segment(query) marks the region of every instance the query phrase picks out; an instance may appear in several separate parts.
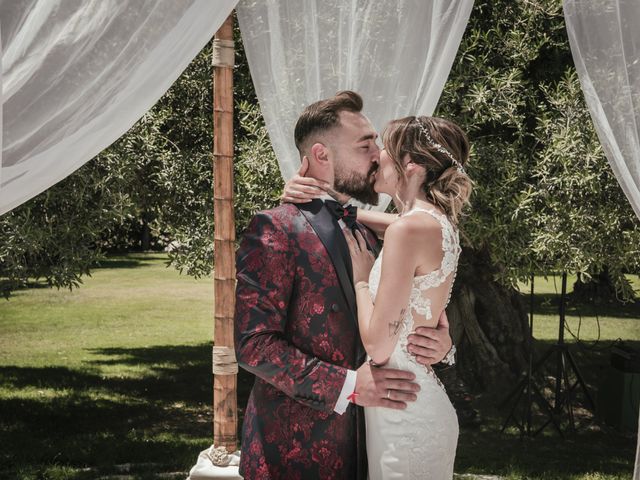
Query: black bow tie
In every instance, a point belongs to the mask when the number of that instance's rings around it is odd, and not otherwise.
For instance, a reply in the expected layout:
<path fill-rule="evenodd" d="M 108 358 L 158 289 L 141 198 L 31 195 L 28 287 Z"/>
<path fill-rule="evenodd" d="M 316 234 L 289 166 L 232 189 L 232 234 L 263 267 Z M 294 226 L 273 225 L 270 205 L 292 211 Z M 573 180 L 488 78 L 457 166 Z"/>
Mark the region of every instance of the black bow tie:
<path fill-rule="evenodd" d="M 356 226 L 356 217 L 357 207 L 351 205 L 343 206 L 339 203 L 335 201 L 331 200 L 325 200 L 324 202 L 327 208 L 332 214 L 338 220 L 342 219 L 347 226 L 352 229 Z"/>

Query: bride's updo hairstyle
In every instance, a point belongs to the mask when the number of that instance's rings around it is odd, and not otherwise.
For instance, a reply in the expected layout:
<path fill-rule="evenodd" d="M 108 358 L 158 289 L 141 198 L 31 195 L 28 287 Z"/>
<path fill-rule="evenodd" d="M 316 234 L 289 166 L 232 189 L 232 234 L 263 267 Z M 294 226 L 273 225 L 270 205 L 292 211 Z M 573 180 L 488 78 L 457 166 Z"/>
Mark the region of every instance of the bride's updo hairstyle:
<path fill-rule="evenodd" d="M 443 118 L 422 116 L 418 117 L 412 116 L 390 121 L 383 134 L 383 146 L 393 161 L 401 181 L 407 181 L 403 160 L 408 153 L 411 162 L 423 166 L 426 171 L 425 181 L 422 186 L 429 201 L 442 209 L 454 224 L 458 223 L 460 213 L 469 200 L 473 183 L 464 169 L 469 157 L 470 146 L 465 134 L 459 126 Z"/>

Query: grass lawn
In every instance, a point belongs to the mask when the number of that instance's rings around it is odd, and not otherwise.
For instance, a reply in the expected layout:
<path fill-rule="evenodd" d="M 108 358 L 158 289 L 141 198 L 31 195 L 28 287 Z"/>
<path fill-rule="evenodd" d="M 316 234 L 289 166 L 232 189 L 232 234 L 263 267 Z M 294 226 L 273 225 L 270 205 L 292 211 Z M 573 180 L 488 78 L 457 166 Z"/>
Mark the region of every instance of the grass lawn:
<path fill-rule="evenodd" d="M 71 292 L 37 288 L 17 292 L 9 301 L 0 301 L 0 479 L 71 479 L 122 478 L 142 479 L 167 478 L 166 472 L 175 472 L 174 478 L 184 478 L 199 452 L 211 443 L 211 351 L 213 290 L 211 279 L 194 280 L 164 267 L 164 255 L 134 254 L 108 260 L 78 289 Z M 478 398 L 484 421 L 480 427 L 461 430 L 456 472 L 498 474 L 514 480 L 535 479 L 607 480 L 631 478 L 636 438 L 596 424 L 563 440 L 549 430 L 537 438 L 521 440 L 514 429 L 497 433 L 505 413 L 489 406 L 493 402 Z M 640 342 L 640 304 L 602 308 L 600 314 L 600 348 L 618 338 Z M 557 336 L 553 282 L 537 279 L 535 333 L 542 349 Z M 608 350 L 573 349 L 590 385 L 595 385 L 608 360 Z M 594 311 L 570 307 L 569 327 L 577 333 L 578 312 L 583 315 L 580 337 L 587 341 L 598 337 Z M 251 379 L 244 374 L 239 377 L 239 407 L 244 408 Z M 631 278 L 640 290 L 640 280 Z"/>
<path fill-rule="evenodd" d="M 113 258 L 94 271 L 81 288 L 71 292 L 46 289 L 31 289 L 18 292 L 8 301 L 0 302 L 0 445 L 0 479 L 90 479 L 109 474 L 120 474 L 133 462 L 133 472 L 185 472 L 194 462 L 198 452 L 211 442 L 211 353 L 213 289 L 210 279 L 194 280 L 165 267 L 162 255 L 130 255 L 123 258 Z M 132 478 L 156 478 L 152 475 L 139 473 Z"/>

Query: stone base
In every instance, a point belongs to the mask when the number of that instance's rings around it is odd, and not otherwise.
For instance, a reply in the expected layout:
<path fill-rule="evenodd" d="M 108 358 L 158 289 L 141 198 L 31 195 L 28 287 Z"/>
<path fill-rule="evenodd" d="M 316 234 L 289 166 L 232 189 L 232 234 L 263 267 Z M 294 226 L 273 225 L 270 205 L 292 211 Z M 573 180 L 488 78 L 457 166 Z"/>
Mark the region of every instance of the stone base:
<path fill-rule="evenodd" d="M 196 465 L 191 470 L 187 480 L 243 480 L 238 471 L 238 467 L 240 458 L 240 450 L 228 455 L 226 459 L 230 463 L 226 466 L 216 466 L 213 462 L 215 447 L 213 446 L 208 449 L 200 452 Z M 503 480 L 503 477 L 492 475 L 466 474 L 454 474 L 454 480 Z"/>
<path fill-rule="evenodd" d="M 237 451 L 232 454 L 228 454 L 225 460 L 229 463 L 225 466 L 220 466 L 214 465 L 213 460 L 215 456 L 215 447 L 213 446 L 208 449 L 200 452 L 196 465 L 191 469 L 187 480 L 208 480 L 212 479 L 221 480 L 243 480 L 238 471 L 239 467 L 240 451 Z"/>

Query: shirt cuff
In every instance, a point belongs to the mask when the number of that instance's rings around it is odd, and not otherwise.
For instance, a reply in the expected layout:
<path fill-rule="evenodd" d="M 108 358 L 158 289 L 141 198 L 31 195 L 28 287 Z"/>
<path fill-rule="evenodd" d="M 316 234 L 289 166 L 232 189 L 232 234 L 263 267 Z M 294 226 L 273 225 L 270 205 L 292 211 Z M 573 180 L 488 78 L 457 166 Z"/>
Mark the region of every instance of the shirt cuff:
<path fill-rule="evenodd" d="M 357 372 L 352 370 L 346 370 L 346 376 L 345 381 L 335 406 L 334 409 L 335 412 L 341 415 L 345 412 L 350 402 L 348 396 L 354 392 L 356 384 Z"/>

